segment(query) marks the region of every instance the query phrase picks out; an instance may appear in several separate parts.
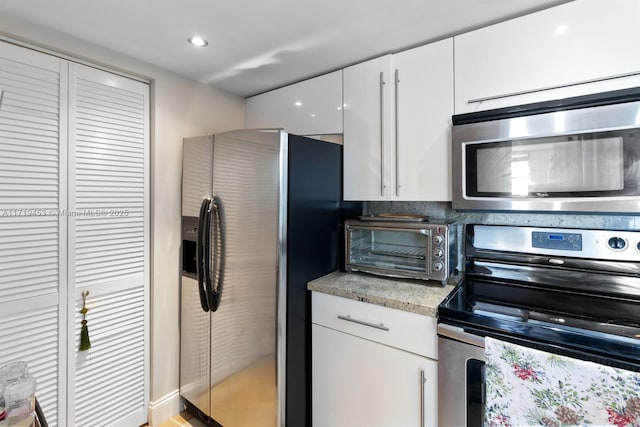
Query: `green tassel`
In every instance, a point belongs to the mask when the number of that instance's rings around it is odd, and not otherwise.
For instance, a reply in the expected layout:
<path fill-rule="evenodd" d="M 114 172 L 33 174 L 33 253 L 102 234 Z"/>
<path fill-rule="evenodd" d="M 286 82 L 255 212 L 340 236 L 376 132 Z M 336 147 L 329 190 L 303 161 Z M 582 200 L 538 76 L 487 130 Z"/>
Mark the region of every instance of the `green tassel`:
<path fill-rule="evenodd" d="M 91 345 L 89 337 L 88 329 L 86 320 L 82 320 L 82 325 L 80 335 L 80 343 L 79 350 L 82 351 L 86 351 L 90 349 Z"/>
<path fill-rule="evenodd" d="M 82 307 L 79 312 L 82 316 L 81 324 L 82 324 L 80 335 L 80 340 L 79 351 L 88 351 L 91 347 L 86 319 L 86 315 L 89 310 L 86 306 L 86 299 L 89 294 L 89 291 L 83 291 L 81 295 L 82 295 L 83 303 Z"/>

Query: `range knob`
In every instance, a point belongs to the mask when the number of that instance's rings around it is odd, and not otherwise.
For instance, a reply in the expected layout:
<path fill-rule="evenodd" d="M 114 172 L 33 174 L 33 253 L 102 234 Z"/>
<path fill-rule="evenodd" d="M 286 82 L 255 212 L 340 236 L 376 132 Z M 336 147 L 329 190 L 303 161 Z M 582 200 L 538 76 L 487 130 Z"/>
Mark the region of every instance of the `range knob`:
<path fill-rule="evenodd" d="M 620 237 L 611 237 L 608 241 L 607 243 L 609 247 L 610 248 L 614 250 L 620 251 L 625 249 L 627 247 L 627 243 L 626 240 Z"/>
<path fill-rule="evenodd" d="M 433 264 L 433 270 L 437 272 L 443 271 L 444 265 L 442 262 L 438 261 Z"/>
<path fill-rule="evenodd" d="M 433 238 L 433 243 L 436 245 L 441 245 L 444 241 L 444 237 L 441 235 L 435 235 Z"/>
<path fill-rule="evenodd" d="M 444 250 L 441 248 L 436 248 L 433 253 L 434 257 L 437 258 L 442 258 L 444 254 Z"/>

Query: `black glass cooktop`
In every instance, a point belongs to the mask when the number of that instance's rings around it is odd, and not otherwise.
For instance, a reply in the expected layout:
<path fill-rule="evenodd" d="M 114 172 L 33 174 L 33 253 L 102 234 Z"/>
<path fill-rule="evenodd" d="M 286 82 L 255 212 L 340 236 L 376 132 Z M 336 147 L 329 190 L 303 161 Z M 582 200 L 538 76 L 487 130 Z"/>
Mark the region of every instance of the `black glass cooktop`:
<path fill-rule="evenodd" d="M 524 282 L 467 277 L 438 308 L 439 322 L 461 327 L 470 332 L 480 335 L 492 336 L 546 349 L 553 347 L 555 351 L 578 357 L 588 354 L 590 359 L 602 360 L 605 364 L 640 370 L 640 302 L 632 299 L 543 287 Z"/>

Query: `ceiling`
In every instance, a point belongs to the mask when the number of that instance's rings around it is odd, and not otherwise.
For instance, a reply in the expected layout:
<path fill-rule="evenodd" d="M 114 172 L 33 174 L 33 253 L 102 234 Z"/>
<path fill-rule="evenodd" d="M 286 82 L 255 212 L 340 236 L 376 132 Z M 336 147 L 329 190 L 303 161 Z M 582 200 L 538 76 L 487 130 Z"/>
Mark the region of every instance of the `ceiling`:
<path fill-rule="evenodd" d="M 311 77 L 387 53 L 394 52 L 561 3 L 565 0 L 205 0 L 0 0 L 0 13 L 20 18 L 65 33 L 178 73 L 194 80 L 211 84 L 231 93 L 246 97 Z M 209 47 L 198 48 L 188 44 L 186 39 L 196 33 L 209 41 Z"/>

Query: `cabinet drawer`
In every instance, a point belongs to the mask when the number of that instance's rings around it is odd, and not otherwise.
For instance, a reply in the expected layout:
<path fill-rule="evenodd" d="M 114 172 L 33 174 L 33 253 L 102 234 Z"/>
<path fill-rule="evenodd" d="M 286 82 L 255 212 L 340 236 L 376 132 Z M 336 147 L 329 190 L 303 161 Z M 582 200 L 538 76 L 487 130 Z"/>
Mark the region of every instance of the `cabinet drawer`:
<path fill-rule="evenodd" d="M 431 358 L 437 360 L 437 344 L 436 319 L 426 316 L 321 293 L 312 292 L 312 322 L 340 331 Z"/>

